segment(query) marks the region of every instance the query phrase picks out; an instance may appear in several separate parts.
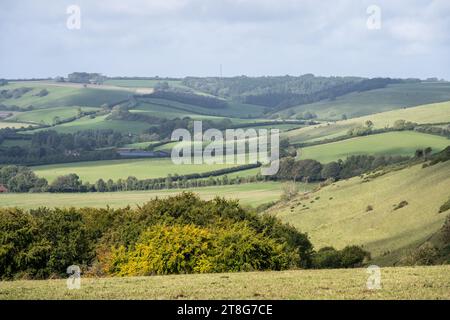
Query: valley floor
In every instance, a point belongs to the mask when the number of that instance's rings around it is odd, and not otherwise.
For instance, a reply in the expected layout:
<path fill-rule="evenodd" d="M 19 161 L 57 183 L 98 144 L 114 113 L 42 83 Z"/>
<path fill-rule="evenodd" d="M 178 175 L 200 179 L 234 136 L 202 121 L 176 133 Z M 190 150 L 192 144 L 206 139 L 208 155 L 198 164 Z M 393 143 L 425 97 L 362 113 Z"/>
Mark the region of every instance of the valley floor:
<path fill-rule="evenodd" d="M 381 269 L 381 289 L 375 290 L 369 290 L 366 285 L 369 275 L 365 269 L 305 270 L 274 272 L 260 272 L 236 273 L 158 276 L 121 278 L 82 278 L 80 290 L 67 290 L 66 280 L 55 280 L 33 281 L 28 280 L 0 282 L 0 300 L 9 299 L 193 299 L 450 299 L 450 266 L 413 267 L 390 267 Z"/>

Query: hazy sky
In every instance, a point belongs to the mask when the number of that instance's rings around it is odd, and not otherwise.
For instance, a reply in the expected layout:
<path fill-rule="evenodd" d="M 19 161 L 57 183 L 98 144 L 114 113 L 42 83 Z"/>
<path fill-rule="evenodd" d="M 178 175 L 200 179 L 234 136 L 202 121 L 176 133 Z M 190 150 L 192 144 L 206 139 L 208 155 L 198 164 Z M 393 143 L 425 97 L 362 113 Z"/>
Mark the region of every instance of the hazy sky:
<path fill-rule="evenodd" d="M 244 75 L 297 75 L 307 73 L 319 75 L 339 75 L 407 77 L 437 77 L 450 79 L 450 1 L 446 0 L 304 0 L 107 0 L 101 1 L 83 0 L 0 0 L 0 78 L 44 77 L 68 74 L 73 71 L 100 72 L 107 75 L 140 76 L 218 76 L 222 64 L 223 76 Z M 67 6 L 76 4 L 81 9 L 81 29 L 67 29 Z M 369 15 L 366 11 L 370 5 L 377 5 L 381 10 L 381 29 L 370 30 L 366 23 Z"/>

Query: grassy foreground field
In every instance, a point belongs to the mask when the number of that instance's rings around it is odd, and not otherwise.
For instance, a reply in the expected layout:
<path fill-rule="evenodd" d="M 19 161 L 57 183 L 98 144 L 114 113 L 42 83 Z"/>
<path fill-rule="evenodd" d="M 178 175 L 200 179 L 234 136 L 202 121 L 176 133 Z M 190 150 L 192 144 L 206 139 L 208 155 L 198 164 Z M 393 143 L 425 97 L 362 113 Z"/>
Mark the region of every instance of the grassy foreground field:
<path fill-rule="evenodd" d="M 357 137 L 341 141 L 302 148 L 299 154 L 301 159 L 314 159 L 324 163 L 330 162 L 339 159 L 345 160 L 348 156 L 365 154 L 370 155 L 390 155 L 413 156 L 416 150 L 431 147 L 435 153 L 450 145 L 450 140 L 444 137 L 416 132 L 410 131 L 402 131 L 400 132 L 391 132 L 366 136 Z"/>
<path fill-rule="evenodd" d="M 275 272 L 257 272 L 161 276 L 118 278 L 82 278 L 80 290 L 68 290 L 66 286 L 66 280 L 22 281 L 0 282 L 0 300 L 9 299 L 167 299 L 450 299 L 450 266 L 435 266 L 431 267 L 409 267 L 381 268 L 381 290 L 369 290 L 366 285 L 369 275 L 364 269 L 306 270 Z"/>
<path fill-rule="evenodd" d="M 44 193 L 16 194 L 12 193 L 6 194 L 0 194 L 0 207 L 17 207 L 29 209 L 45 206 L 58 207 L 106 207 L 106 205 L 117 208 L 129 205 L 132 206 L 145 203 L 155 197 L 165 197 L 177 194 L 184 190 L 178 189 L 173 189 L 171 190 L 149 191 L 135 191 L 103 193 L 78 193 L 52 194 Z M 207 200 L 219 196 L 231 199 L 239 199 L 241 204 L 255 206 L 273 201 L 279 200 L 282 192 L 282 183 L 272 182 L 266 182 L 264 183 L 250 183 L 238 185 L 193 188 L 185 191 L 192 191 L 199 194 L 203 199 Z M 304 192 L 312 189 L 316 185 L 310 184 L 299 184 L 299 190 Z"/>

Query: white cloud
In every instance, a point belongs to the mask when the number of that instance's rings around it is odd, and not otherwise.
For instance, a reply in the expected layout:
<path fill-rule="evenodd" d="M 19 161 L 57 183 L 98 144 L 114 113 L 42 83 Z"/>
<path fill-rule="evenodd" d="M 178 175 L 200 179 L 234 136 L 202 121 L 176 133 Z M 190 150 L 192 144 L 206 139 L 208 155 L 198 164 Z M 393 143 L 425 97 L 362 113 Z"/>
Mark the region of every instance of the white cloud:
<path fill-rule="evenodd" d="M 427 65 L 426 76 L 433 75 L 450 78 L 449 58 L 450 48 L 450 1 L 400 0 L 365 0 L 361 2 L 350 0 L 149 0 L 98 0 L 30 1 L 3 0 L 0 15 L 1 40 L 0 45 L 0 77 L 15 77 L 48 76 L 79 70 L 98 71 L 113 75 L 217 75 L 220 63 L 224 65 L 224 75 L 299 74 L 309 72 L 320 74 L 379 76 L 425 76 L 424 71 L 416 66 Z M 66 6 L 75 3 L 81 6 L 82 28 L 78 32 L 65 28 Z M 374 31 L 366 29 L 366 8 L 372 4 L 378 4 L 382 11 L 382 29 Z M 408 68 L 405 63 L 413 64 Z"/>

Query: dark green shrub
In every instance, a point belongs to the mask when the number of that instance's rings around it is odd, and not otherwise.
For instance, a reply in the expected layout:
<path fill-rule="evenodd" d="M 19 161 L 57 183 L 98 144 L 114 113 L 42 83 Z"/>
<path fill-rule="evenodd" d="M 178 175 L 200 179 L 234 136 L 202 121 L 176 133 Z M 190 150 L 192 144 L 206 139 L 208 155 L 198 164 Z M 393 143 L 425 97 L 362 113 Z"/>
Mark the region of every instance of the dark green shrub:
<path fill-rule="evenodd" d="M 331 268 L 340 268 L 342 265 L 340 252 L 335 249 L 332 247 L 323 247 L 325 248 L 321 248 L 318 252 L 314 253 L 312 259 L 312 263 L 314 268 L 322 269 Z"/>
<path fill-rule="evenodd" d="M 346 247 L 340 251 L 342 267 L 346 268 L 361 267 L 365 259 L 370 259 L 370 253 L 362 249 L 361 247 L 357 246 L 348 246 Z"/>
<path fill-rule="evenodd" d="M 450 210 L 450 199 L 442 205 L 439 210 L 439 213 L 446 212 L 444 211 Z"/>

